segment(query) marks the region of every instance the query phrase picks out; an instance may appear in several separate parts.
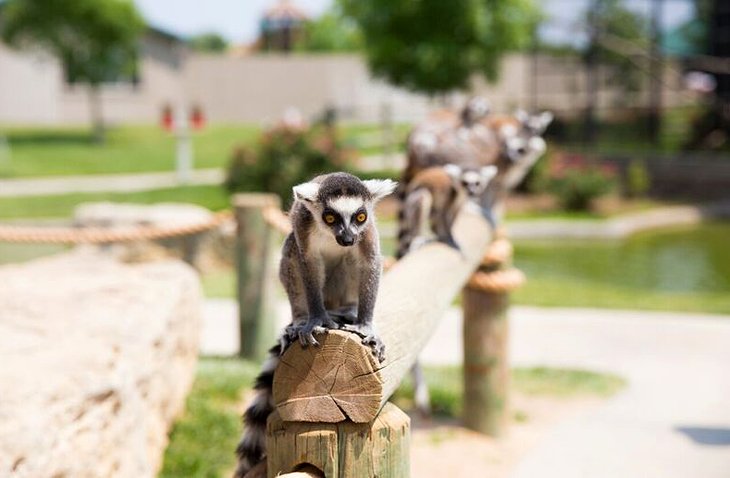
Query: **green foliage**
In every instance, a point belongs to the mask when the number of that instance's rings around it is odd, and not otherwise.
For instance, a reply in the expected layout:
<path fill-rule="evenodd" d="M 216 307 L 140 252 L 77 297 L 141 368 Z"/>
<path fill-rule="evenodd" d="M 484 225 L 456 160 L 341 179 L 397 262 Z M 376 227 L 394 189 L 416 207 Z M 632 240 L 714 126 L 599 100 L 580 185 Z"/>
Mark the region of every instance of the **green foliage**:
<path fill-rule="evenodd" d="M 160 478 L 185 477 L 221 477 L 234 466 L 235 460 L 234 450 L 241 432 L 239 409 L 242 391 L 251 386 L 258 367 L 253 363 L 235 360 L 202 359 L 199 364 L 196 379 L 191 392 L 186 401 L 186 409 L 182 418 L 177 421 L 170 435 L 170 443 L 165 452 L 163 468 L 160 474 Z"/>
<path fill-rule="evenodd" d="M 342 169 L 348 161 L 347 150 L 342 147 L 334 130 L 326 127 L 316 127 L 305 129 L 282 126 L 277 126 L 263 133 L 256 147 L 239 147 L 234 150 L 224 185 L 228 191 L 256 191 L 277 193 L 286 205 L 290 200 L 293 186 L 311 179 L 315 175 Z"/>
<path fill-rule="evenodd" d="M 220 34 L 213 32 L 207 32 L 209 33 L 204 33 L 194 36 L 188 40 L 188 45 L 193 49 L 200 52 L 206 52 L 217 53 L 224 52 L 228 47 L 228 42 Z"/>
<path fill-rule="evenodd" d="M 622 96 L 620 101 L 628 101 L 632 98 L 632 94 L 637 92 L 642 88 L 643 72 L 637 68 L 632 57 L 639 51 L 645 52 L 648 47 L 648 23 L 645 17 L 633 10 L 629 10 L 624 4 L 624 0 L 604 0 L 598 3 L 598 8 L 590 10 L 587 14 L 589 24 L 592 17 L 595 21 L 599 38 L 598 44 L 593 46 L 600 62 L 614 67 L 608 81 L 621 87 L 627 95 Z"/>
<path fill-rule="evenodd" d="M 482 73 L 487 79 L 494 80 L 497 76 L 499 61 L 504 52 L 525 46 L 530 38 L 538 17 L 536 9 L 531 0 L 352 0 L 339 0 L 344 13 L 356 21 L 363 33 L 369 66 L 374 75 L 383 78 L 393 84 L 429 94 L 444 93 L 454 89 L 467 88 L 473 73 Z"/>
<path fill-rule="evenodd" d="M 637 197 L 644 196 L 649 190 L 651 184 L 651 180 L 645 164 L 638 160 L 632 160 L 629 165 L 627 171 L 627 190 L 626 192 L 629 197 Z"/>
<path fill-rule="evenodd" d="M 67 1 L 45 0 L 8 0 L 4 6 L 2 39 L 16 47 L 38 46 L 51 53 L 64 64 L 69 81 L 97 85 L 122 75 L 134 74 L 137 52 L 137 39 L 144 26 L 143 20 L 130 0 L 79 0 Z"/>
<path fill-rule="evenodd" d="M 571 211 L 586 210 L 590 207 L 593 200 L 610 192 L 614 189 L 616 184 L 614 171 L 606 166 L 601 166 L 590 163 L 580 156 L 569 156 L 565 155 L 552 159 L 550 166 L 550 176 L 548 180 L 548 190 L 557 196 L 560 203 L 563 208 Z"/>
<path fill-rule="evenodd" d="M 350 52 L 363 50 L 363 40 L 362 35 L 356 23 L 342 15 L 341 10 L 336 7 L 318 18 L 306 22 L 304 38 L 298 42 L 296 49 L 300 51 L 315 52 Z"/>

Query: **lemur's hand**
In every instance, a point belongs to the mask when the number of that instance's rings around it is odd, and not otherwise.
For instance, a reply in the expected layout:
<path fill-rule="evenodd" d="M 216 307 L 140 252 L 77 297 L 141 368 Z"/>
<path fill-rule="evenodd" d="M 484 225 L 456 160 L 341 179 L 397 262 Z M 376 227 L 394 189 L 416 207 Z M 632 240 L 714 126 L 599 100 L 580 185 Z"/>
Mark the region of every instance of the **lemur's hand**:
<path fill-rule="evenodd" d="M 383 343 L 376 334 L 371 324 L 366 325 L 360 324 L 347 324 L 342 326 L 342 330 L 352 332 L 360 336 L 363 344 L 369 346 L 372 350 L 373 355 L 377 358 L 380 363 L 384 362 L 385 358 L 385 347 Z"/>
<path fill-rule="evenodd" d="M 302 346 L 306 347 L 310 345 L 319 346 L 319 342 L 314 338 L 314 334 L 326 333 L 327 329 L 339 329 L 338 325 L 326 313 L 320 316 L 310 316 L 308 321 L 302 325 L 293 327 L 292 331 L 298 338 Z"/>

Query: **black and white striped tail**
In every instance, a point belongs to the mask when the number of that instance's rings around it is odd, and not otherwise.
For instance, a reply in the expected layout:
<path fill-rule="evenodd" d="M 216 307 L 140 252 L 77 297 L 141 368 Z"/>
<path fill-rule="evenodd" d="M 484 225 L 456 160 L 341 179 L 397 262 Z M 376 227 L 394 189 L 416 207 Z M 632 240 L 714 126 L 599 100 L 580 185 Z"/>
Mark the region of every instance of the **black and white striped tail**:
<path fill-rule="evenodd" d="M 278 364 L 282 346 L 276 345 L 270 349 L 268 358 L 264 364 L 260 373 L 257 377 L 254 385 L 255 397 L 243 415 L 244 430 L 240 441 L 236 449 L 236 453 L 239 459 L 234 478 L 242 478 L 255 466 L 266 458 L 265 444 L 266 440 L 266 426 L 267 418 L 274 410 L 272 391 L 274 372 Z"/>

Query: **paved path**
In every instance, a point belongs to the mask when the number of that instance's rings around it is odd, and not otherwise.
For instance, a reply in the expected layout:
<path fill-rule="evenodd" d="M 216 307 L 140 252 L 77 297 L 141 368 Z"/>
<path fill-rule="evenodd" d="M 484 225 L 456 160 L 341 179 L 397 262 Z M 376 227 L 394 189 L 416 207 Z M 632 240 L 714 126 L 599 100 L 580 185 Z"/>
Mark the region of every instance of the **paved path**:
<path fill-rule="evenodd" d="M 182 185 L 175 172 L 157 172 L 151 173 L 92 175 L 50 177 L 21 179 L 6 179 L 0 180 L 0 197 L 12 197 L 80 193 L 111 192 L 131 192 L 176 187 Z M 224 178 L 224 171 L 220 169 L 198 169 L 191 172 L 186 185 L 217 185 L 222 183 Z"/>
<path fill-rule="evenodd" d="M 528 307 L 512 307 L 511 359 L 515 365 L 542 365 L 587 369 L 616 373 L 628 381 L 627 388 L 600 406 L 558 424 L 523 460 L 514 473 L 515 478 L 553 477 L 622 478 L 730 478 L 730 317 L 691 314 L 583 309 L 548 309 Z M 207 305 L 203 349 L 209 353 L 228 354 L 238 350 L 235 335 L 235 306 L 232 301 L 209 301 Z M 457 309 L 451 309 L 422 355 L 425 363 L 453 364 L 461 362 L 461 318 Z M 280 308 L 280 321 L 286 321 L 286 306 Z"/>

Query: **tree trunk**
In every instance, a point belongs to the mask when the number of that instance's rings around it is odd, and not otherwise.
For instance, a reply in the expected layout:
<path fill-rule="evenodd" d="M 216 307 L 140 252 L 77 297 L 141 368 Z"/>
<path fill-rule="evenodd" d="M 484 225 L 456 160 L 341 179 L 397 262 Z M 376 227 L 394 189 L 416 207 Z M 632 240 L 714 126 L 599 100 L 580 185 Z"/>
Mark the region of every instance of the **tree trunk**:
<path fill-rule="evenodd" d="M 92 124 L 92 134 L 94 142 L 101 144 L 105 142 L 105 131 L 102 107 L 102 103 L 100 85 L 96 84 L 89 84 L 89 94 L 90 116 Z"/>

